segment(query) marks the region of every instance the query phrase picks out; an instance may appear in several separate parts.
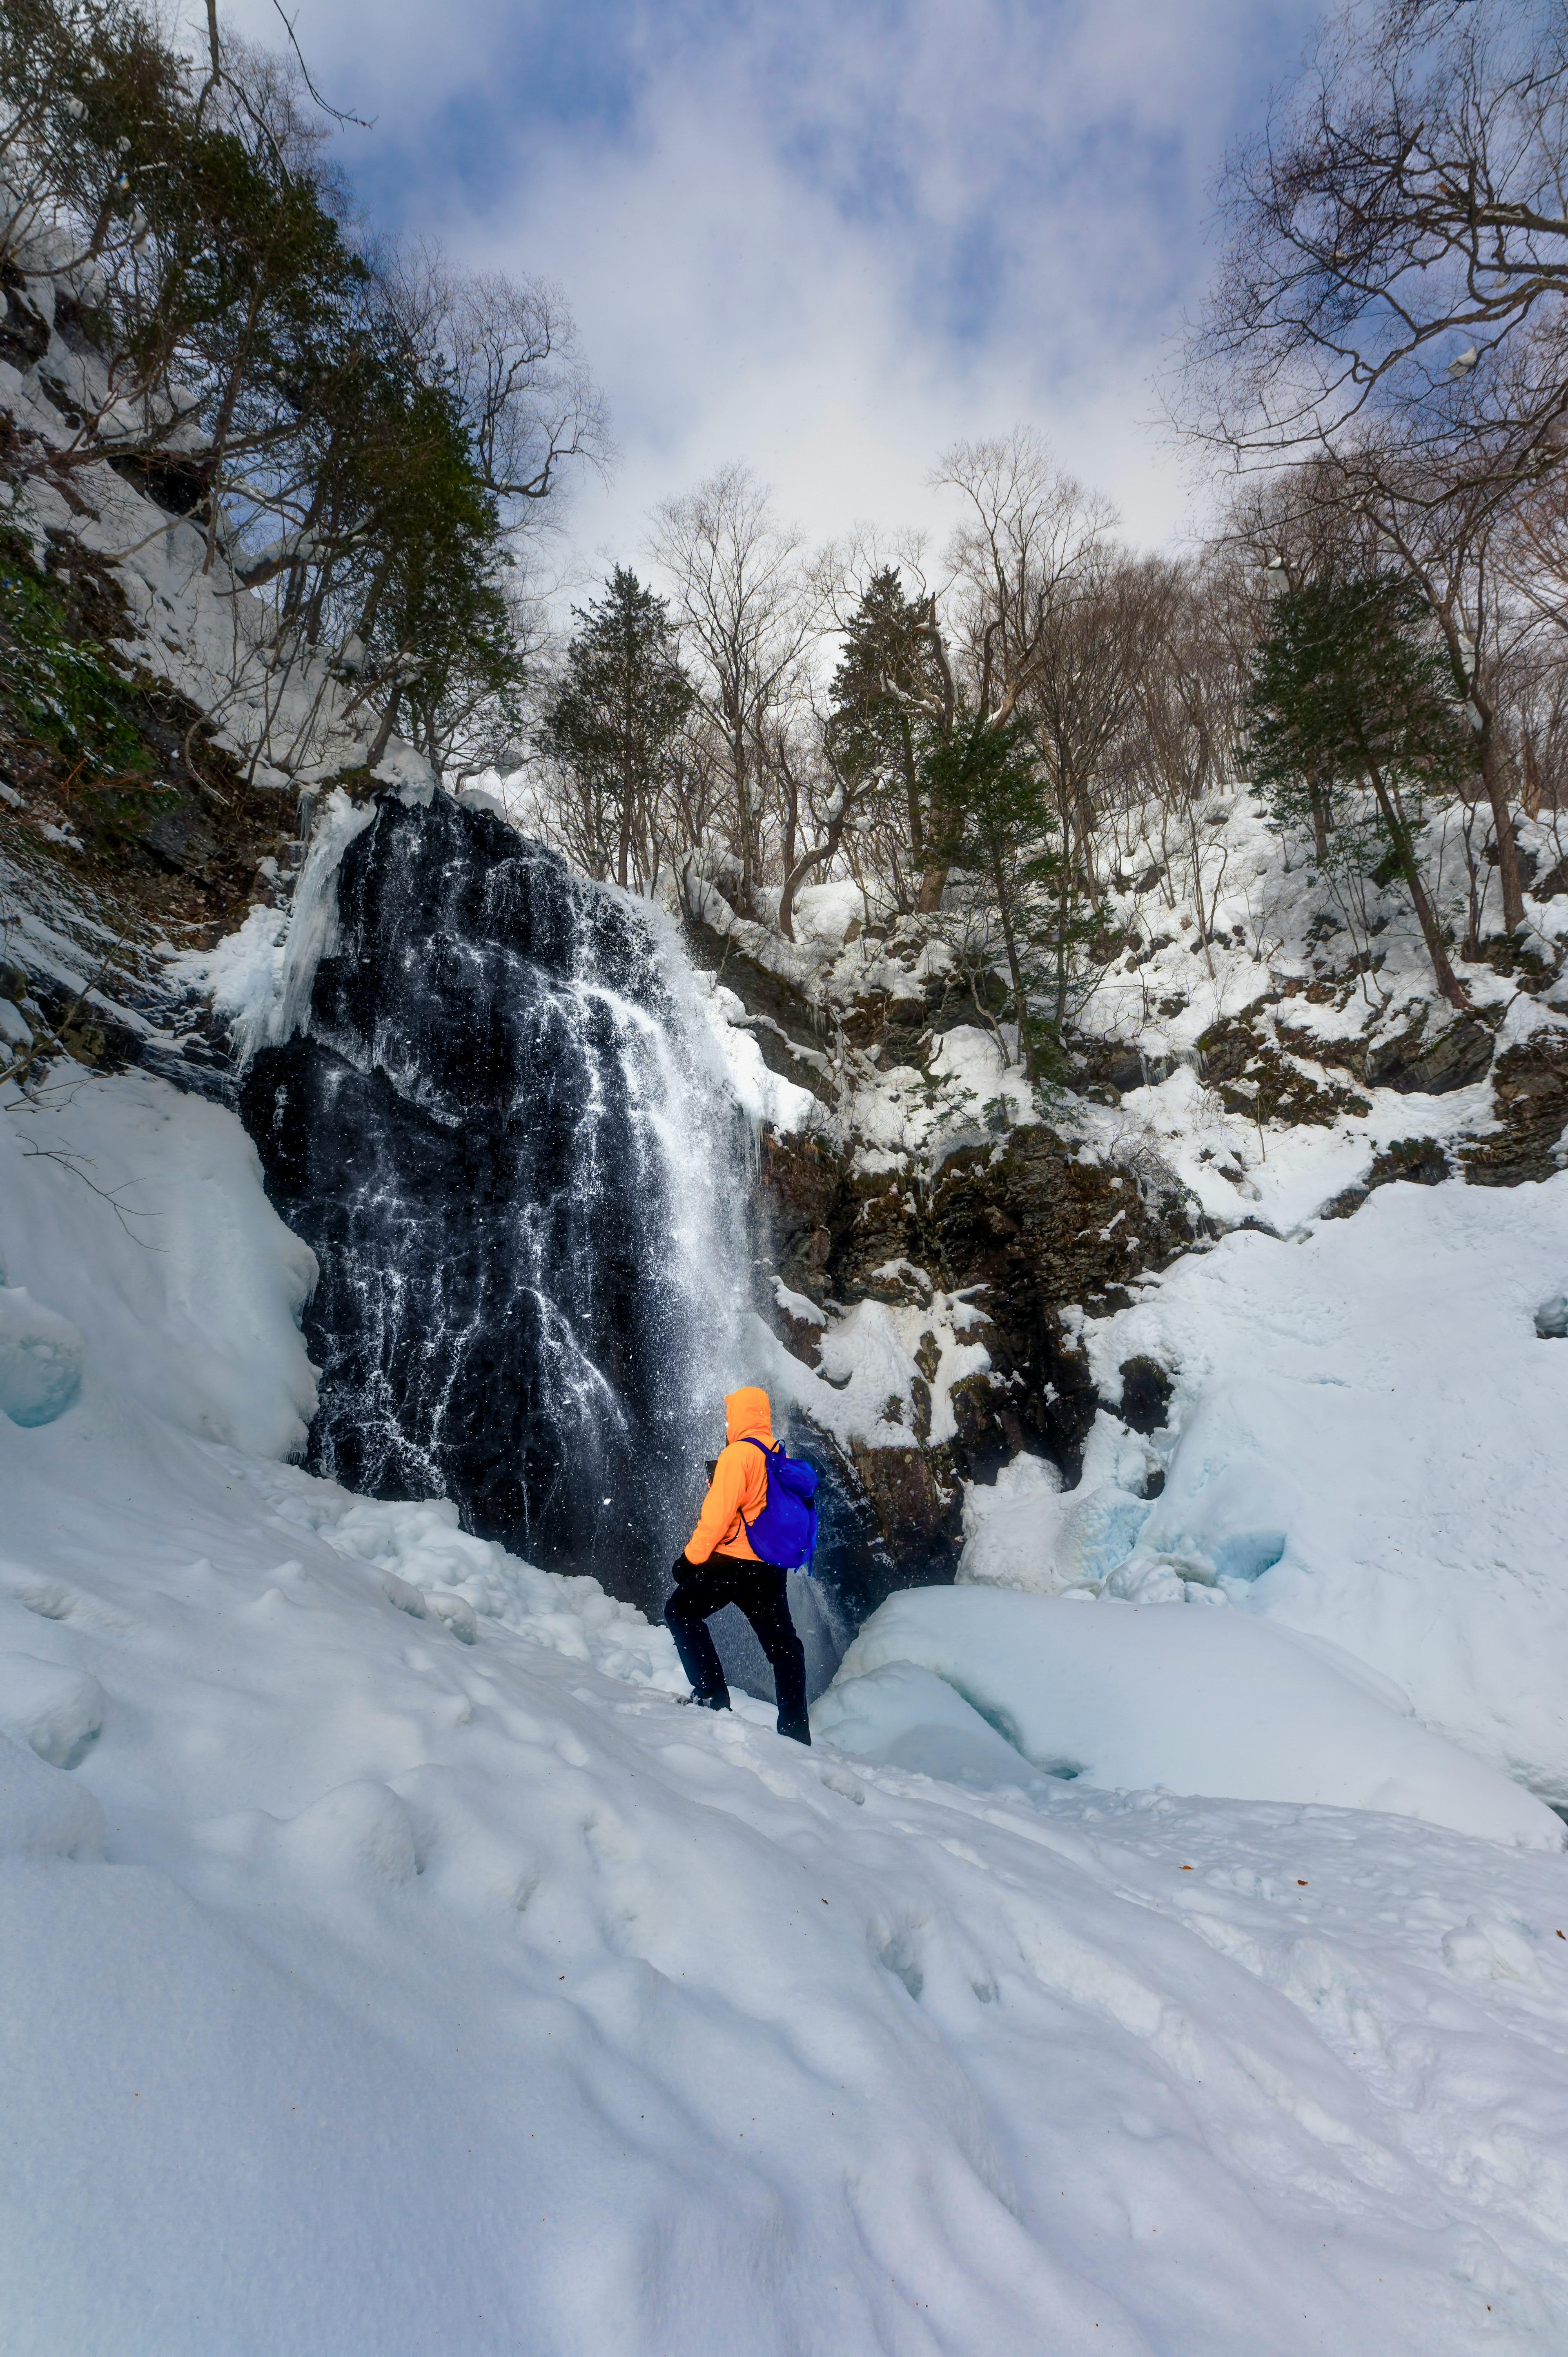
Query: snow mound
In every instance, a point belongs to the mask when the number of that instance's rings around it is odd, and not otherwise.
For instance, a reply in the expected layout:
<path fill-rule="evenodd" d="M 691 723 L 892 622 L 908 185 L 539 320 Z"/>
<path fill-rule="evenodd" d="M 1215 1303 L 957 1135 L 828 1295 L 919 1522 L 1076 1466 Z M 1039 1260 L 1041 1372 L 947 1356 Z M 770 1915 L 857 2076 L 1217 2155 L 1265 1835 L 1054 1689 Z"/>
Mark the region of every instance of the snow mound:
<path fill-rule="evenodd" d="M 1039 1773 L 942 1675 L 895 1660 L 875 1670 L 840 1681 L 820 1698 L 810 1714 L 814 1739 L 863 1759 L 978 1790 L 1017 1788 L 1039 1781 Z"/>
<path fill-rule="evenodd" d="M 40 1759 L 55 1769 L 68 1770 L 77 1765 L 103 1727 L 104 1697 L 97 1680 L 84 1672 L 20 1652 L 0 1652 L 0 1724 L 25 1740 Z"/>
<path fill-rule="evenodd" d="M 879 1608 L 846 1652 L 822 1722 L 847 1749 L 864 1727 L 880 1750 L 880 1695 L 858 1696 L 859 1682 L 893 1665 L 911 1664 L 943 1680 L 1035 1769 L 1098 1786 L 1376 1810 L 1533 1848 L 1562 1849 L 1563 1824 L 1534 1796 L 1398 1713 L 1398 1693 L 1333 1647 L 1301 1643 L 1242 1613 L 1024 1595 L 978 1587 L 904 1590 Z"/>
<path fill-rule="evenodd" d="M 52 1422 L 73 1405 L 81 1387 L 85 1345 L 81 1332 L 69 1319 L 32 1300 L 25 1286 L 0 1286 L 0 1409 L 16 1425 L 30 1428 Z"/>
<path fill-rule="evenodd" d="M 592 1577 L 551 1574 L 460 1528 L 457 1507 L 449 1501 L 387 1501 L 362 1500 L 335 1485 L 280 1469 L 236 1466 L 236 1472 L 263 1487 L 278 1518 L 317 1534 L 337 1552 L 376 1568 L 385 1598 L 415 1619 L 432 1616 L 465 1643 L 477 1641 L 481 1618 L 526 1633 L 531 1641 L 630 1683 L 678 1694 L 687 1690 L 671 1638 L 631 1605 L 609 1596 Z"/>
<path fill-rule="evenodd" d="M 27 1744 L 0 1727 L 0 1859 L 36 1855 L 91 1859 L 102 1854 L 106 1830 L 102 1805 L 87 1788 L 38 1759 Z"/>
<path fill-rule="evenodd" d="M 1079 1484 L 1064 1491 L 1058 1471 L 1047 1460 L 1023 1455 L 999 1469 L 993 1486 L 969 1485 L 964 1499 L 964 1545 L 957 1574 L 960 1582 L 1049 1593 L 1101 1582 L 1133 1550 L 1151 1512 L 1142 1491 L 1149 1460 L 1143 1443 L 1125 1437 L 1112 1418 L 1101 1417 L 1089 1440 Z"/>
<path fill-rule="evenodd" d="M 279 1222 L 265 1196 L 258 1156 L 238 1122 L 226 1109 L 136 1072 L 77 1084 L 63 1101 L 29 1109 L 25 1140 L 16 1120 L 0 1119 L 0 1264 L 13 1278 L 47 1289 L 58 1314 L 27 1305 L 25 1329 L 48 1337 L 58 1368 L 73 1361 L 82 1378 L 83 1446 L 130 1409 L 198 1436 L 273 1458 L 302 1448 L 317 1388 L 297 1321 L 317 1275 L 314 1254 Z M 42 1353 L 7 1350 L 12 1314 L 0 1307 L 0 1405 L 16 1357 L 31 1365 Z M 13 1420 L 34 1426 L 49 1420 L 36 1411 Z"/>

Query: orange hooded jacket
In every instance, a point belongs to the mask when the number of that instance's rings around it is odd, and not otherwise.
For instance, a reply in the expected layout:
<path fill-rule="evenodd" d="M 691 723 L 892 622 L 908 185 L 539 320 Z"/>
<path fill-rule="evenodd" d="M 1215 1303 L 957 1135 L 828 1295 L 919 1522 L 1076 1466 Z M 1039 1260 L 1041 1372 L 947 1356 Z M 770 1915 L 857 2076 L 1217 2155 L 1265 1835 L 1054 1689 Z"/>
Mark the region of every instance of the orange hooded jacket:
<path fill-rule="evenodd" d="M 754 1439 L 772 1447 L 769 1401 L 761 1387 L 745 1385 L 725 1396 L 726 1444 L 719 1458 L 694 1530 L 685 1548 L 686 1560 L 697 1566 L 715 1555 L 752 1562 L 758 1561 L 745 1525 L 761 1511 L 768 1492 L 765 1458 L 749 1442 Z"/>

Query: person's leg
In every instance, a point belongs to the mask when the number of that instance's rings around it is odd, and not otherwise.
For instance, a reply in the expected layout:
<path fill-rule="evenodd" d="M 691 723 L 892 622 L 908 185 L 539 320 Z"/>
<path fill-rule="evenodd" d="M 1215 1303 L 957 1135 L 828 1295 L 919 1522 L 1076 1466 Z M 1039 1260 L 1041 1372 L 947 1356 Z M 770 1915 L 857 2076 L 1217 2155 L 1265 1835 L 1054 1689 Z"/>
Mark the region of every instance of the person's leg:
<path fill-rule="evenodd" d="M 759 1566 L 752 1592 L 738 1598 L 768 1658 L 775 1678 L 779 1732 L 809 1746 L 811 1739 L 807 1706 L 803 1648 L 789 1610 L 786 1573 L 768 1566 Z"/>
<path fill-rule="evenodd" d="M 715 1577 L 706 1566 L 692 1566 L 682 1558 L 676 1564 L 677 1587 L 665 1607 L 665 1620 L 697 1702 L 717 1708 L 729 1707 L 727 1684 L 717 1651 L 705 1624 L 707 1615 L 720 1609 L 728 1599 L 727 1584 Z"/>

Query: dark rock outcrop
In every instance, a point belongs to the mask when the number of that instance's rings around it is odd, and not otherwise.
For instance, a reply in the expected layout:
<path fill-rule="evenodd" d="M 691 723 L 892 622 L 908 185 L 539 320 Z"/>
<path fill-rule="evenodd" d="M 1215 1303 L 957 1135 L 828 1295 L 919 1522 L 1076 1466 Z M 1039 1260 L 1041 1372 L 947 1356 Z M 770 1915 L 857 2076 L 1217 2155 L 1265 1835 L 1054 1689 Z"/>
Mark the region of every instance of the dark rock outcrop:
<path fill-rule="evenodd" d="M 1346 1112 L 1363 1114 L 1369 1109 L 1365 1100 L 1326 1081 L 1299 1071 L 1278 1043 L 1247 1017 L 1227 1018 L 1208 1029 L 1197 1044 L 1204 1082 L 1216 1090 L 1227 1113 L 1248 1121 L 1330 1126 Z M 1305 1044 L 1302 1034 L 1293 1036 L 1283 1025 L 1278 1033 L 1286 1049 L 1297 1050 Z M 1321 1050 L 1314 1040 L 1305 1051 L 1321 1060 Z"/>
<path fill-rule="evenodd" d="M 1293 1051 L 1323 1064 L 1337 1066 L 1368 1085 L 1390 1088 L 1401 1093 L 1446 1093 L 1473 1084 L 1487 1075 L 1495 1049 L 1492 1026 L 1478 1012 L 1444 1018 L 1444 1012 L 1423 1005 L 1402 1030 L 1380 1037 L 1325 1038 L 1311 1030 L 1277 1025 L 1280 1038 Z"/>
<path fill-rule="evenodd" d="M 956 1437 L 932 1448 L 920 1432 L 920 1385 L 910 1446 L 856 1450 L 853 1469 L 892 1555 L 923 1555 L 934 1576 L 956 1558 L 958 1479 L 993 1480 L 1000 1466 L 1020 1451 L 1049 1457 L 1074 1483 L 1099 1401 L 1087 1360 L 1062 1312 L 1070 1306 L 1099 1311 L 1125 1305 L 1130 1277 L 1163 1266 L 1199 1238 L 1202 1225 L 1180 1186 L 1083 1158 L 1072 1142 L 1044 1125 L 1015 1128 L 995 1146 L 964 1147 L 930 1174 L 868 1172 L 821 1136 L 767 1138 L 759 1186 L 766 1260 L 789 1288 L 821 1304 L 896 1298 L 918 1305 L 937 1291 L 962 1294 L 978 1317 L 968 1331 L 986 1348 L 992 1366 L 953 1386 Z"/>
<path fill-rule="evenodd" d="M 1147 1436 L 1165 1426 L 1172 1391 L 1172 1377 L 1156 1361 L 1144 1354 L 1124 1361 L 1120 1367 L 1122 1387 L 1119 1414 L 1130 1429 Z"/>
<path fill-rule="evenodd" d="M 1494 1114 L 1500 1125 L 1497 1133 L 1465 1149 L 1462 1157 L 1466 1179 L 1472 1185 L 1509 1186 L 1550 1178 L 1563 1166 L 1559 1157 L 1568 1124 L 1568 1024 L 1541 1029 L 1500 1054 L 1493 1076 Z"/>

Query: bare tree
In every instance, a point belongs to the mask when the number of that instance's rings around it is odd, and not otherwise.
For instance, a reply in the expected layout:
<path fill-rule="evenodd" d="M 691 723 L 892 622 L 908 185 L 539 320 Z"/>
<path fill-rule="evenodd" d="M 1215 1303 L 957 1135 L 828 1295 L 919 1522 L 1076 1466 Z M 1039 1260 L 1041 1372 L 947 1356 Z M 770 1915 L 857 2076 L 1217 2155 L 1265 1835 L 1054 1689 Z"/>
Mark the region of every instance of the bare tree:
<path fill-rule="evenodd" d="M 1189 860 L 1201 942 L 1210 974 L 1215 974 L 1210 935 L 1222 875 L 1208 882 L 1198 823 L 1201 805 L 1236 770 L 1250 642 L 1227 630 L 1220 618 L 1232 592 L 1222 568 L 1188 562 L 1156 559 L 1140 567 L 1144 607 L 1143 660 L 1136 678 L 1134 723 L 1129 732 L 1128 758 L 1144 788 L 1175 820 Z"/>
<path fill-rule="evenodd" d="M 1387 0 L 1376 10 L 1348 8 L 1333 19 L 1297 81 L 1275 103 L 1265 131 L 1233 156 L 1220 192 L 1231 243 L 1207 319 L 1190 351 L 1185 422 L 1241 467 L 1326 456 L 1338 475 L 1334 495 L 1375 528 L 1380 564 L 1396 563 L 1431 601 L 1476 737 L 1476 760 L 1489 807 L 1506 931 L 1522 922 L 1522 890 L 1510 805 L 1511 759 L 1498 716 L 1496 680 L 1504 654 L 1496 554 L 1511 515 L 1568 458 L 1568 351 L 1562 301 L 1568 289 L 1568 18 L 1558 0 Z M 1305 488 L 1315 500 L 1325 486 L 1320 468 Z"/>
<path fill-rule="evenodd" d="M 930 480 L 960 493 L 966 510 L 947 551 L 953 576 L 954 634 L 962 648 L 968 683 L 982 719 L 1004 724 L 1010 719 L 1039 651 L 1049 617 L 1069 585 L 1082 579 L 1117 521 L 1112 505 L 1058 469 L 1046 446 L 1031 428 L 1015 428 L 1004 437 L 957 445 L 940 462 Z"/>
<path fill-rule="evenodd" d="M 1192 350 L 1188 417 L 1229 449 L 1247 455 L 1307 452 L 1364 413 L 1398 418 L 1454 467 L 1472 463 L 1472 444 L 1506 438 L 1516 458 L 1561 456 L 1565 398 L 1558 307 L 1568 287 L 1568 215 L 1563 166 L 1568 134 L 1568 19 L 1555 0 L 1386 0 L 1377 8 L 1345 7 L 1330 20 L 1298 78 L 1273 101 L 1265 127 L 1231 156 L 1219 191 L 1230 246 L 1203 328 Z"/>
<path fill-rule="evenodd" d="M 1079 868 L 1094 908 L 1101 908 L 1097 845 L 1101 823 L 1096 791 L 1114 749 L 1132 722 L 1150 665 L 1162 658 L 1161 631 L 1169 597 L 1170 567 L 1139 560 L 1102 541 L 1090 551 L 1073 575 L 1059 583 L 1046 607 L 1027 679 L 1026 708 L 1032 716 L 1047 774 L 1055 792 L 1064 843 L 1074 843 Z"/>
<path fill-rule="evenodd" d="M 1034 679 L 1053 623 L 1098 561 L 1116 521 L 1112 507 L 1058 469 L 1045 445 L 1031 428 L 1016 428 L 1003 437 L 958 445 L 940 461 L 930 480 L 959 493 L 965 509 L 947 551 L 953 584 L 948 597 L 950 630 L 938 640 L 944 666 L 956 670 L 983 726 L 1006 727 Z M 920 908 L 939 908 L 948 869 L 939 859 L 928 865 L 921 885 Z M 937 605 L 933 598 L 930 627 L 938 633 Z M 951 638 L 957 661 L 949 666 L 948 638 Z"/>
<path fill-rule="evenodd" d="M 656 512 L 650 547 L 672 587 L 682 626 L 682 652 L 692 663 L 698 694 L 724 740 L 730 774 L 742 908 L 752 914 L 761 877 L 768 733 L 821 623 L 822 599 L 800 565 L 801 536 L 779 525 L 771 511 L 769 493 L 745 467 L 730 464 L 691 492 L 662 504 Z"/>
<path fill-rule="evenodd" d="M 411 344 L 450 384 L 487 488 L 515 517 L 553 495 L 564 465 L 578 459 L 602 471 L 613 454 L 604 398 L 592 380 L 577 342 L 575 323 L 562 290 L 548 279 L 456 272 L 439 244 L 427 241 L 385 260 L 382 266 Z"/>

